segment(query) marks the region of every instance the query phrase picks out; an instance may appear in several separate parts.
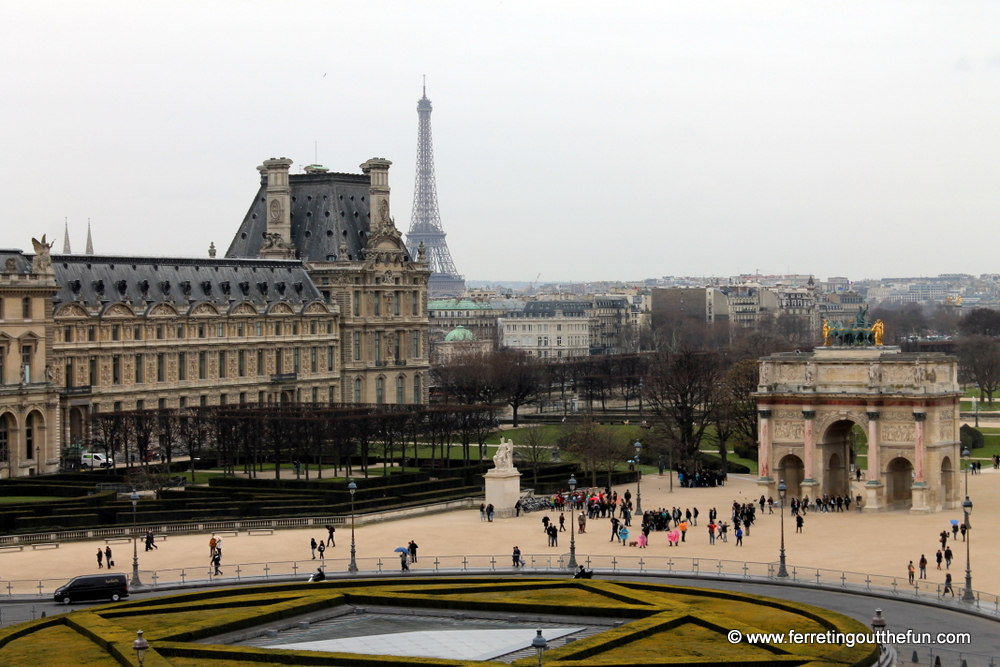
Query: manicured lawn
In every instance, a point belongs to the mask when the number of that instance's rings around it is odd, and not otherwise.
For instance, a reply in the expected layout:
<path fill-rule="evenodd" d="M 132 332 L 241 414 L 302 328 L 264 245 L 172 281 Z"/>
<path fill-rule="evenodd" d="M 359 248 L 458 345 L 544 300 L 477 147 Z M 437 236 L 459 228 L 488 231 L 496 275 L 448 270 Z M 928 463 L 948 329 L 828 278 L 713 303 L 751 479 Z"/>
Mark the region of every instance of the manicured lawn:
<path fill-rule="evenodd" d="M 66 500 L 68 498 L 44 496 L 0 496 L 0 504 L 31 503 Z"/>

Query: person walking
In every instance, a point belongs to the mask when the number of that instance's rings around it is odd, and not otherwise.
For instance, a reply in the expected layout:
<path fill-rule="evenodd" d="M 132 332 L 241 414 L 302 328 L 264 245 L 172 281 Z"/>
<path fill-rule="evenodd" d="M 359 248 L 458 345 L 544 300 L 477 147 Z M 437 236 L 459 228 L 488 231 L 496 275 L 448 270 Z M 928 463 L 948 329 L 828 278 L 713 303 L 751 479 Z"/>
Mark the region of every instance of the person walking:
<path fill-rule="evenodd" d="M 585 511 L 581 511 L 578 518 L 578 533 L 582 534 L 586 533 L 585 532 L 587 520 L 587 515 Z"/>
<path fill-rule="evenodd" d="M 624 525 L 622 525 L 619 531 L 619 535 L 618 536 L 621 542 L 622 546 L 625 546 L 629 537 L 629 532 L 628 528 Z"/>
<path fill-rule="evenodd" d="M 493 503 L 487 505 L 486 509 L 487 521 L 489 522 L 493 522 L 495 510 Z"/>
<path fill-rule="evenodd" d="M 742 528 L 736 528 L 735 532 L 736 540 L 736 546 L 742 546 L 743 531 Z"/>
<path fill-rule="evenodd" d="M 215 555 L 218 540 L 213 532 L 209 541 L 210 551 L 210 558 Z"/>
<path fill-rule="evenodd" d="M 97 561 L 98 567 L 99 569 L 103 569 L 103 551 L 99 548 L 97 551 Z"/>
<path fill-rule="evenodd" d="M 559 529 L 558 527 L 559 532 L 564 532 L 566 531 L 565 526 L 565 517 L 564 513 L 561 512 L 559 516 Z"/>
<path fill-rule="evenodd" d="M 954 598 L 954 592 L 952 586 L 952 576 L 949 571 L 946 575 L 942 595 L 949 594 Z"/>
<path fill-rule="evenodd" d="M 147 531 L 145 538 L 145 551 L 147 552 L 158 548 L 155 544 L 155 539 L 151 531 Z"/>
<path fill-rule="evenodd" d="M 912 560 L 910 560 L 907 567 L 908 577 L 908 581 L 911 585 L 915 583 L 915 568 Z"/>
<path fill-rule="evenodd" d="M 796 533 L 802 533 L 804 523 L 804 519 L 801 514 L 796 516 Z"/>
<path fill-rule="evenodd" d="M 610 519 L 611 525 L 611 537 L 610 542 L 614 542 L 618 538 L 619 528 L 620 523 L 618 518 L 613 517 Z"/>
<path fill-rule="evenodd" d="M 408 550 L 410 555 L 410 559 L 412 563 L 417 563 L 417 552 L 418 546 L 415 541 L 411 540 L 408 545 Z"/>
<path fill-rule="evenodd" d="M 521 512 L 522 506 L 521 501 L 519 500 L 515 503 L 515 507 L 516 517 L 519 517 Z"/>
<path fill-rule="evenodd" d="M 319 557 L 321 560 L 325 560 L 325 552 L 326 548 L 324 543 L 320 542 L 317 547 L 317 550 L 319 554 Z M 221 550 L 216 552 L 221 555 Z"/>
<path fill-rule="evenodd" d="M 966 539 L 966 536 L 967 528 L 965 522 L 961 523 L 959 528 L 962 538 L 963 543 Z"/>
<path fill-rule="evenodd" d="M 403 572 L 409 571 L 408 560 L 408 552 L 400 552 L 401 570 Z"/>
<path fill-rule="evenodd" d="M 692 513 L 692 521 L 691 525 L 694 526 L 698 526 L 697 522 L 699 515 L 699 511 L 697 507 L 694 507 Z"/>
<path fill-rule="evenodd" d="M 926 570 L 928 562 L 924 554 L 922 554 L 918 563 L 920 572 L 920 579 L 927 579 L 927 574 Z"/>
<path fill-rule="evenodd" d="M 708 523 L 709 544 L 714 545 L 716 537 L 715 532 L 717 526 L 713 523 Z"/>
<path fill-rule="evenodd" d="M 513 567 L 517 568 L 522 565 L 521 552 L 518 546 L 514 546 L 512 554 Z"/>
<path fill-rule="evenodd" d="M 486 507 L 485 503 L 481 503 L 479 510 L 480 512 L 480 517 L 481 521 L 485 521 L 486 519 Z"/>
<path fill-rule="evenodd" d="M 548 533 L 548 529 L 550 521 L 550 519 L 548 515 L 544 515 L 541 520 L 541 522 L 543 526 L 543 532 Z"/>
<path fill-rule="evenodd" d="M 946 569 L 950 569 L 950 565 L 953 559 L 953 553 L 950 547 L 946 547 L 944 554 L 945 563 L 946 565 Z"/>
<path fill-rule="evenodd" d="M 224 575 L 220 568 L 221 566 L 221 553 L 217 548 L 211 560 L 211 564 L 214 568 L 214 576 Z"/>
<path fill-rule="evenodd" d="M 216 537 L 215 551 L 221 558 L 222 554 L 222 547 L 223 549 L 222 542 L 223 542 L 222 537 Z"/>
<path fill-rule="evenodd" d="M 310 543 L 311 552 L 312 556 L 312 559 L 316 559 L 316 555 L 317 543 L 315 539 L 316 538 L 311 538 Z"/>
<path fill-rule="evenodd" d="M 679 523 L 678 528 L 681 533 L 681 541 L 686 543 L 686 533 L 688 529 L 689 525 L 686 520 L 683 520 Z"/>
<path fill-rule="evenodd" d="M 114 564 L 112 556 L 112 551 L 110 546 L 105 546 L 105 559 L 108 569 L 114 567 Z"/>
<path fill-rule="evenodd" d="M 327 525 L 326 530 L 328 531 L 327 546 L 335 547 L 335 527 L 332 525 Z"/>
<path fill-rule="evenodd" d="M 936 554 L 936 559 L 937 569 L 941 571 L 941 566 L 943 559 L 943 555 L 941 550 L 939 549 Z"/>

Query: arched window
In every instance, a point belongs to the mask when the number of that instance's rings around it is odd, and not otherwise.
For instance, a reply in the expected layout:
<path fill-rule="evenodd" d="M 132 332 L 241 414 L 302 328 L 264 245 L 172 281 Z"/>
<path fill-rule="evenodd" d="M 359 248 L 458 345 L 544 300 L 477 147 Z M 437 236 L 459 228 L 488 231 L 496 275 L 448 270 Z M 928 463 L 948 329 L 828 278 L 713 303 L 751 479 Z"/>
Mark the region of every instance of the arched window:
<path fill-rule="evenodd" d="M 354 403 L 359 404 L 362 402 L 362 382 L 361 378 L 357 378 L 354 382 Z"/>
<path fill-rule="evenodd" d="M 396 404 L 404 404 L 404 376 L 398 376 L 396 379 Z"/>
<path fill-rule="evenodd" d="M 376 403 L 380 405 L 384 403 L 384 377 L 380 377 L 376 379 Z"/>
<path fill-rule="evenodd" d="M 24 456 L 25 460 L 34 458 L 34 427 L 35 417 L 34 413 L 30 413 L 26 418 L 24 432 L 25 436 L 24 440 L 25 444 L 25 449 Z"/>
<path fill-rule="evenodd" d="M 0 416 L 0 463 L 5 463 L 9 461 L 9 438 L 10 434 L 9 419 L 6 414 L 5 415 Z"/>

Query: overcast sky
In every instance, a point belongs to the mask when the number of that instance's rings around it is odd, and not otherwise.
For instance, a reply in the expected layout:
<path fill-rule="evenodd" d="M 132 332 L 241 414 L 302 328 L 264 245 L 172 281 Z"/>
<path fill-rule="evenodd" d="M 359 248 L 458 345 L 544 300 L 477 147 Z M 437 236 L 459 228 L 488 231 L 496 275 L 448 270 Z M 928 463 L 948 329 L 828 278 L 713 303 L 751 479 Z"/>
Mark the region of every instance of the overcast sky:
<path fill-rule="evenodd" d="M 410 223 L 421 77 L 427 74 L 441 217 L 456 266 L 470 280 L 574 281 L 761 272 L 869 277 L 997 272 L 1000 229 L 1000 3 L 996 2 L 504 2 L 430 1 L 340 2 L 46 2 L 0 2 L 0 193 L 3 199 L 0 246 L 30 249 L 30 237 L 47 233 L 62 249 L 63 219 L 68 216 L 74 251 L 82 252 L 89 217 L 98 253 L 203 256 L 211 240 L 224 252 L 254 197 L 261 160 L 280 155 L 294 159 L 293 174 L 316 159 L 333 170 L 359 173 L 358 165 L 374 156 L 391 159 L 392 213 L 404 234 Z"/>

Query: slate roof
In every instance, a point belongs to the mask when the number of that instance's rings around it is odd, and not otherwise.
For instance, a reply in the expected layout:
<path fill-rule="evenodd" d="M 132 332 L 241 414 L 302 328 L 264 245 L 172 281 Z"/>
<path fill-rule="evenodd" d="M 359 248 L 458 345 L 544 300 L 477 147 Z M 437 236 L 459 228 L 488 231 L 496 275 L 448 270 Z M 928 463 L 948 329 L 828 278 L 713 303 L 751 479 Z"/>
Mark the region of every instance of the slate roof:
<path fill-rule="evenodd" d="M 554 317 L 556 312 L 561 311 L 565 317 L 582 317 L 586 316 L 586 311 L 592 307 L 591 301 L 530 301 L 525 304 L 521 317 Z"/>
<path fill-rule="evenodd" d="M 279 301 L 299 305 L 322 300 L 322 296 L 306 271 L 302 262 L 297 260 L 268 260 L 68 255 L 52 255 L 52 265 L 59 290 L 53 299 L 56 304 L 75 302 L 90 306 L 120 301 L 142 304 L 171 301 L 179 307 L 207 301 L 225 309 L 236 302 L 250 302 L 260 307 Z"/>
<path fill-rule="evenodd" d="M 347 241 L 348 260 L 360 260 L 370 228 L 369 191 L 370 179 L 368 175 L 327 172 L 323 173 L 289 174 L 291 196 L 291 241 L 296 247 L 299 258 L 313 262 L 339 260 L 341 238 Z M 266 175 L 261 178 L 261 185 L 242 223 L 226 253 L 226 257 L 258 257 L 266 228 L 265 205 L 266 201 Z"/>
<path fill-rule="evenodd" d="M 32 261 L 31 256 L 25 256 L 21 249 L 0 249 L 0 271 L 6 272 L 6 264 L 8 259 L 13 258 L 15 263 L 16 273 L 24 274 L 30 272 Z"/>

